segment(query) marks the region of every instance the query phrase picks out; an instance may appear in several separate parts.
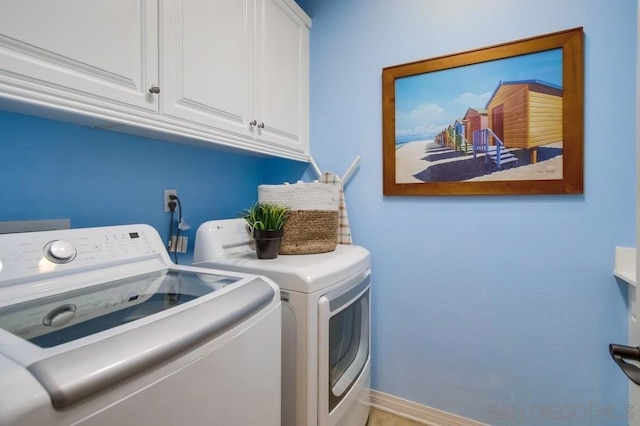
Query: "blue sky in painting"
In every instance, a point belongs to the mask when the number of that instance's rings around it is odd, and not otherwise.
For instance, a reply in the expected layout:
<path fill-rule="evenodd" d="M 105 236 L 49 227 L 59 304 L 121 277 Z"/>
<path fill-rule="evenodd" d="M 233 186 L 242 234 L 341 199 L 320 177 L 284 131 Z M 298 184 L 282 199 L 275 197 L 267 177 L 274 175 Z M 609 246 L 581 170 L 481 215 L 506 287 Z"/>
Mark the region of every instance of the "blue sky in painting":
<path fill-rule="evenodd" d="M 501 81 L 539 80 L 562 87 L 562 49 L 555 49 L 547 51 L 540 52 L 450 69 L 395 79 L 396 106 L 396 143 L 400 144 L 411 140 L 431 139 L 439 132 L 457 119 L 463 117 L 469 107 L 484 109 L 491 96 Z"/>

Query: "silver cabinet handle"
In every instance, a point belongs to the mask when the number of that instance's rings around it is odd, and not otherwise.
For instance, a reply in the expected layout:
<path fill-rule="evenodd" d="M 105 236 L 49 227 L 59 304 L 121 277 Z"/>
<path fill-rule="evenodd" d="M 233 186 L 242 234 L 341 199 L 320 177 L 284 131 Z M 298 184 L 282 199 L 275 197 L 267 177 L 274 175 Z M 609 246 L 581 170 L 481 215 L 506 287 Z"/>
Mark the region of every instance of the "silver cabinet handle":
<path fill-rule="evenodd" d="M 255 119 L 253 120 L 249 123 L 251 125 L 249 126 L 254 126 L 258 123 L 257 122 Z"/>
<path fill-rule="evenodd" d="M 160 93 L 160 89 L 159 86 L 154 84 L 149 88 L 149 92 L 153 94 L 158 94 Z"/>
<path fill-rule="evenodd" d="M 265 128 L 265 126 L 264 122 L 262 122 L 256 127 L 263 129 Z"/>

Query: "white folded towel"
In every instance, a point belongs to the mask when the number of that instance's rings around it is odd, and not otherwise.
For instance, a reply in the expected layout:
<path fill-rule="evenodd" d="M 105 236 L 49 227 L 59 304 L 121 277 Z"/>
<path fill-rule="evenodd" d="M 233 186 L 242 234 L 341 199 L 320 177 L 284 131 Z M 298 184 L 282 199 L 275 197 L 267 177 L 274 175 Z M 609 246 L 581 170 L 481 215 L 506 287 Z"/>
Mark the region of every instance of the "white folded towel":
<path fill-rule="evenodd" d="M 347 213 L 342 179 L 334 173 L 326 172 L 319 177 L 319 182 L 334 185 L 339 188 L 339 203 L 338 236 L 337 244 L 353 244 Z"/>

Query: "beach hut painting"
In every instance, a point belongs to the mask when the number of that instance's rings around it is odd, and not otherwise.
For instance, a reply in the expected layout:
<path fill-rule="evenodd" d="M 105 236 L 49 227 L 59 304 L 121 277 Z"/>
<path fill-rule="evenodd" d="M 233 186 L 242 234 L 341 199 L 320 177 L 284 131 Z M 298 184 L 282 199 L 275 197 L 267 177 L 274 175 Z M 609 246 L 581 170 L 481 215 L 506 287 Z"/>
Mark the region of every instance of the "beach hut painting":
<path fill-rule="evenodd" d="M 383 68 L 383 186 L 385 195 L 454 195 L 563 193 L 582 193 L 583 155 L 583 63 L 582 28 L 565 31 L 448 56 L 391 67 Z"/>
<path fill-rule="evenodd" d="M 400 117 L 396 122 L 396 182 L 400 183 L 492 179 L 507 177 L 512 180 L 547 179 L 562 179 L 562 50 L 555 49 L 547 51 L 452 70 L 439 75 L 434 73 L 405 77 L 396 81 L 396 117 Z M 454 118 L 458 108 L 470 109 L 461 100 L 467 98 L 476 103 L 487 98 L 484 107 L 484 126 L 473 130 L 470 138 L 463 128 L 462 119 Z M 441 114 L 419 117 L 428 124 L 423 128 L 415 126 L 415 122 L 404 117 L 417 115 L 416 109 L 425 104 L 438 105 Z M 554 158 L 544 158 L 545 164 L 538 162 L 537 149 L 547 144 L 554 145 Z M 535 77 L 527 80 L 501 81 L 499 77 L 521 75 Z M 439 135 L 430 135 L 428 129 L 440 126 L 444 129 Z M 402 138 L 408 134 L 413 136 L 411 141 Z M 447 118 L 449 123 L 438 123 Z M 419 146 L 419 158 L 415 157 Z M 554 82 L 542 81 L 539 77 Z M 406 167 L 413 173 L 407 174 Z"/>

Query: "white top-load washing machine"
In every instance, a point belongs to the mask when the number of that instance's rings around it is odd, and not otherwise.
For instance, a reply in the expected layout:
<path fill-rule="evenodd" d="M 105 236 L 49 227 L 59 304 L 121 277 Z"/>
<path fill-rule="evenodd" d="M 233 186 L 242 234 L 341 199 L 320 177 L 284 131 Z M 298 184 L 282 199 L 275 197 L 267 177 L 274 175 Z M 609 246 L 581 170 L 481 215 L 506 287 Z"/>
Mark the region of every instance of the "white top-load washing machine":
<path fill-rule="evenodd" d="M 266 278 L 248 274 L 173 265 L 157 232 L 147 225 L 118 226 L 0 235 L 0 425 L 93 425 L 97 426 L 134 425 L 172 426 L 179 425 L 280 425 L 281 305 L 277 286 Z"/>
<path fill-rule="evenodd" d="M 250 239 L 244 219 L 227 219 L 206 222 L 199 227 L 196 235 L 194 265 L 264 275 L 280 286 L 283 305 L 282 316 L 282 424 L 286 426 L 329 426 L 338 425 L 361 426 L 366 424 L 369 410 L 370 364 L 370 256 L 366 249 L 355 245 L 338 245 L 334 252 L 304 255 L 281 255 L 276 259 L 267 260 L 257 259 L 255 252 L 250 246 Z"/>

